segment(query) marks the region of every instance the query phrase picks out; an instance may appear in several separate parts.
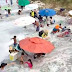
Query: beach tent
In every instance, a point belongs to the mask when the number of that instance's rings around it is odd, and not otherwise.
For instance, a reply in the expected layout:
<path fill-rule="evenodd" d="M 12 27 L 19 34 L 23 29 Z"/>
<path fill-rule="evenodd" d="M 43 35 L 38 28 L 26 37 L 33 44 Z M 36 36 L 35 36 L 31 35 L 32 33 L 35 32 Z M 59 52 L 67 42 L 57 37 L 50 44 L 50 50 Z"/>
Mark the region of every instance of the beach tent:
<path fill-rule="evenodd" d="M 18 4 L 21 6 L 25 6 L 31 3 L 30 2 L 29 0 L 18 0 Z"/>

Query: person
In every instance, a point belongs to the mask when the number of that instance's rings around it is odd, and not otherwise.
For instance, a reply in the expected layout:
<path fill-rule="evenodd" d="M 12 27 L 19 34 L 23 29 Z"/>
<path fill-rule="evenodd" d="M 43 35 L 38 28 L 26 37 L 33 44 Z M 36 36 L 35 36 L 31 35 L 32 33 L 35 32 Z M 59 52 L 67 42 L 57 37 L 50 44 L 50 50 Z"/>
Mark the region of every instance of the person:
<path fill-rule="evenodd" d="M 43 55 L 44 57 L 45 53 L 37 53 L 35 54 L 34 55 L 34 59 L 38 58 Z"/>
<path fill-rule="evenodd" d="M 39 36 L 42 37 L 42 35 L 44 32 L 44 30 L 42 30 L 39 32 Z"/>
<path fill-rule="evenodd" d="M 18 10 L 18 15 L 22 14 L 21 13 L 21 10 Z"/>
<path fill-rule="evenodd" d="M 23 10 L 23 6 L 21 6 L 22 11 Z"/>
<path fill-rule="evenodd" d="M 60 12 L 63 12 L 65 9 L 66 8 L 60 8 Z"/>
<path fill-rule="evenodd" d="M 11 5 L 14 3 L 12 2 L 14 1 L 10 0 Z"/>
<path fill-rule="evenodd" d="M 23 64 L 26 64 L 27 63 L 29 68 L 32 69 L 33 65 L 31 59 L 27 59 L 29 60 Z"/>
<path fill-rule="evenodd" d="M 0 16 L 2 20 L 2 14 L 1 5 L 0 7 Z"/>
<path fill-rule="evenodd" d="M 40 27 L 43 27 L 42 22 L 43 22 L 43 18 L 40 14 L 38 18 L 39 19 L 40 25 Z"/>
<path fill-rule="evenodd" d="M 59 28 L 61 28 L 62 30 L 62 28 L 61 24 L 57 25 L 53 28 L 52 34 L 53 33 L 55 33 L 60 31 Z"/>
<path fill-rule="evenodd" d="M 50 17 L 50 24 L 54 24 L 55 22 L 56 21 L 52 19 L 54 18 Z"/>
<path fill-rule="evenodd" d="M 42 34 L 42 38 L 46 38 L 48 35 L 48 30 L 44 30 L 44 33 Z"/>
<path fill-rule="evenodd" d="M 23 52 L 21 53 L 20 64 L 22 64 L 24 63 L 24 53 Z"/>
<path fill-rule="evenodd" d="M 62 29 L 62 24 L 60 22 L 59 27 L 60 28 Z"/>
<path fill-rule="evenodd" d="M 34 17 L 34 11 L 31 10 L 30 15 L 32 17 Z"/>
<path fill-rule="evenodd" d="M 18 45 L 17 44 L 16 36 L 15 35 L 12 39 L 14 40 L 14 46 Z"/>
<path fill-rule="evenodd" d="M 6 72 L 5 69 L 5 67 L 11 65 L 16 64 L 14 62 L 9 64 L 5 63 L 1 63 L 0 68 L 0 72 Z"/>
<path fill-rule="evenodd" d="M 5 9 L 5 14 L 7 18 L 8 16 L 8 11 L 9 10 Z"/>
<path fill-rule="evenodd" d="M 69 30 L 66 30 L 64 34 L 66 36 L 64 37 L 69 37 L 71 33 L 71 29 L 67 29 Z"/>
<path fill-rule="evenodd" d="M 40 23 L 41 23 L 43 18 L 40 14 L 38 18 Z"/>
<path fill-rule="evenodd" d="M 8 9 L 8 13 L 10 16 L 11 13 L 11 11 L 10 13 L 11 9 Z"/>
<path fill-rule="evenodd" d="M 39 22 L 37 21 L 35 21 L 36 27 L 37 25 L 36 31 L 39 31 L 40 30 L 39 26 Z"/>
<path fill-rule="evenodd" d="M 63 29 L 62 27 L 62 32 L 63 32 L 68 29 L 66 27 L 65 25 Z"/>
<path fill-rule="evenodd" d="M 38 19 L 38 13 L 36 9 L 34 9 L 34 10 L 34 18 L 36 18 L 37 17 Z"/>
<path fill-rule="evenodd" d="M 68 29 L 66 30 L 60 34 L 56 36 L 59 37 L 68 37 L 72 34 L 70 29 Z"/>

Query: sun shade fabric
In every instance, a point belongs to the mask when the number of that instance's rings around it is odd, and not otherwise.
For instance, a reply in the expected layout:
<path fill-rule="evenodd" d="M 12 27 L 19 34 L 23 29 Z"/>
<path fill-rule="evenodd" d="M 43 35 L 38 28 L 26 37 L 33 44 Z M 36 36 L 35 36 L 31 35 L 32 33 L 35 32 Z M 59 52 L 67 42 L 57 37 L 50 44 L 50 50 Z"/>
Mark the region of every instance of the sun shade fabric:
<path fill-rule="evenodd" d="M 19 42 L 20 48 L 26 51 L 33 53 L 49 53 L 54 49 L 54 45 L 50 42 L 45 40 L 38 37 L 34 37 L 32 38 L 28 38 L 24 39 Z"/>
<path fill-rule="evenodd" d="M 29 2 L 31 1 L 25 0 L 18 0 L 18 4 L 21 6 L 25 6 L 31 3 Z"/>

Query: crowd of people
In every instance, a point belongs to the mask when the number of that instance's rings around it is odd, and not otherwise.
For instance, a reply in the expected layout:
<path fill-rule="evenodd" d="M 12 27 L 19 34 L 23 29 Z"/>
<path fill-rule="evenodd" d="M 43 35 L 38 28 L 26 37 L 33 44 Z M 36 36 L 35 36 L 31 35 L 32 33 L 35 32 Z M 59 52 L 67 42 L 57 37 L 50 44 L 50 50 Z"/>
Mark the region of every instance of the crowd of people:
<path fill-rule="evenodd" d="M 35 28 L 36 25 L 36 31 L 39 32 L 39 36 L 43 38 L 46 38 L 48 35 L 48 30 L 41 30 L 40 32 L 40 27 L 43 27 L 44 24 L 44 26 L 47 25 L 49 27 L 51 25 L 55 24 L 55 21 L 52 16 L 50 17 L 45 16 L 45 17 L 42 16 L 37 13 L 39 12 L 35 9 L 33 10 L 31 10 L 30 15 L 31 17 L 39 19 L 37 20 L 39 21 L 36 20 L 33 24 Z M 58 37 L 69 37 L 72 33 L 71 34 L 71 29 L 67 28 L 65 25 L 63 28 L 61 23 L 59 24 L 58 24 L 53 28 L 51 33 L 54 34 L 58 32 L 62 33 L 56 36 Z M 22 50 L 22 51 L 20 59 L 20 64 L 28 64 L 28 67 L 31 68 L 33 67 L 33 64 L 31 59 L 28 59 L 28 61 L 24 62 L 24 55 L 26 54 L 27 55 L 24 50 L 23 50 L 20 48 L 18 43 L 17 42 L 17 37 L 15 36 L 12 38 L 10 38 L 14 40 L 14 44 L 13 44 L 15 48 L 18 44 L 18 49 L 21 50 Z M 44 57 L 45 55 L 45 53 L 38 53 L 34 54 L 34 59 L 38 58 L 43 55 Z M 0 71 L 1 72 L 1 69 L 2 71 L 7 64 L 8 65 L 7 63 L 2 63 L 0 67 Z M 6 16 L 11 14 L 10 9 L 6 10 L 5 8 L 6 14 Z M 9 49 L 10 54 L 11 53 L 15 51 L 16 52 L 20 52 L 16 49 Z M 18 15 L 21 15 L 21 13 L 23 9 L 23 7 L 21 7 L 22 10 L 18 10 L 17 14 L 18 12 Z M 0 14 L 1 20 L 2 18 L 1 14 L 2 16 L 1 12 Z M 15 63 L 10 63 L 12 64 L 8 64 L 10 65 Z M 1 10 L 1 6 L 0 8 Z M 7 14 L 7 12 L 8 12 L 8 13 Z M 47 24 L 45 24 L 45 23 L 46 23 Z M 5 71 L 3 71 L 3 72 L 4 72 Z"/>

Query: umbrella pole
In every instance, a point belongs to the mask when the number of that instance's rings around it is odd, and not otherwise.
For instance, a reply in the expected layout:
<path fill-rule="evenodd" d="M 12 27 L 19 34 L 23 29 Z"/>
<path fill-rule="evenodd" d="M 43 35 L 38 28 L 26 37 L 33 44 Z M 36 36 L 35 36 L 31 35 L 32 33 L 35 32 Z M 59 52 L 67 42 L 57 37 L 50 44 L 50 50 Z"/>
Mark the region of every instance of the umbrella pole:
<path fill-rule="evenodd" d="M 29 56 L 24 50 L 23 51 L 27 56 Z"/>

